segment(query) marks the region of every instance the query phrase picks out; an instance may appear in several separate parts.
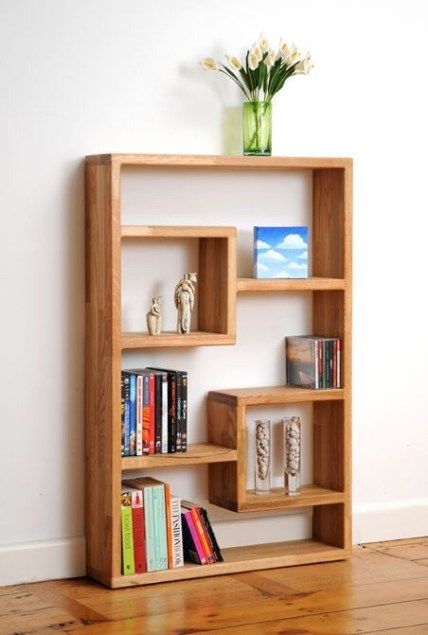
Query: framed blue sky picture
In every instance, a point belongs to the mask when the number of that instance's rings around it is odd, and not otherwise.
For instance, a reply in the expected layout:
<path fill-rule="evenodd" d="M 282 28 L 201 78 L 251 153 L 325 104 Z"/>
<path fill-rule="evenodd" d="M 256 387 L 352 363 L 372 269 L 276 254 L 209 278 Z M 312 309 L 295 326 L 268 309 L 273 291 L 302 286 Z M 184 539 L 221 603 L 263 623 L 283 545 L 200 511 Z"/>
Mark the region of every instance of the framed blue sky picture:
<path fill-rule="evenodd" d="M 296 226 L 294 227 L 254 227 L 254 278 L 308 278 L 308 226 Z"/>

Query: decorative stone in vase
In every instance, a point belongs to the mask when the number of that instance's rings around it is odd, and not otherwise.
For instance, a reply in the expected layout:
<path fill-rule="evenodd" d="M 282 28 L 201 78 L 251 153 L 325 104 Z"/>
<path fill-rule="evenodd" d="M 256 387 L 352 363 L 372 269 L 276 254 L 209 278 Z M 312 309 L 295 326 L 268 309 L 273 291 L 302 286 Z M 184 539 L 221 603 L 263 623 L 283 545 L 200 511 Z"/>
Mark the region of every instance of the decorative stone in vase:
<path fill-rule="evenodd" d="M 283 418 L 284 428 L 284 450 L 285 454 L 284 477 L 284 481 L 285 491 L 287 495 L 300 495 L 301 450 L 301 426 L 300 417 L 294 416 L 292 418 Z"/>
<path fill-rule="evenodd" d="M 267 419 L 263 420 L 255 420 L 255 479 L 254 488 L 256 493 L 259 494 L 268 493 L 270 489 L 271 459 L 271 424 L 270 420 Z"/>
<path fill-rule="evenodd" d="M 177 319 L 177 333 L 182 334 L 187 334 L 190 332 L 191 316 L 194 306 L 196 290 L 194 285 L 197 281 L 197 273 L 184 273 L 182 278 L 176 286 L 174 296 L 174 302 L 178 312 Z"/>
<path fill-rule="evenodd" d="M 161 296 L 157 297 L 152 297 L 152 305 L 150 309 L 146 315 L 147 325 L 150 335 L 157 335 L 161 334 L 162 324 L 161 301 L 162 297 Z"/>

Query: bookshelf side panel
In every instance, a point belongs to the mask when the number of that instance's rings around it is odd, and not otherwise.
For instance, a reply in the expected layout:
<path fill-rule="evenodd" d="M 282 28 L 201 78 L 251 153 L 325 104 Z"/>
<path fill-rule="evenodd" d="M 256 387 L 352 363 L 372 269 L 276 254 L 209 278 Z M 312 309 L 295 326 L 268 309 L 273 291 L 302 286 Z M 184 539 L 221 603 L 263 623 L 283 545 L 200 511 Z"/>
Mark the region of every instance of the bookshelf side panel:
<path fill-rule="evenodd" d="M 237 490 L 238 478 L 238 466 L 237 462 L 229 462 L 231 463 L 213 464 L 209 464 L 209 501 L 214 504 L 229 509 L 233 511 L 237 511 L 237 506 L 238 494 Z M 234 449 L 237 449 L 237 426 L 236 407 L 207 398 L 207 404 L 208 426 L 208 434 L 209 442 Z"/>
<path fill-rule="evenodd" d="M 313 228 L 312 245 L 313 275 L 319 277 L 344 278 L 345 242 L 344 238 L 345 226 L 345 169 L 319 169 L 313 171 Z"/>

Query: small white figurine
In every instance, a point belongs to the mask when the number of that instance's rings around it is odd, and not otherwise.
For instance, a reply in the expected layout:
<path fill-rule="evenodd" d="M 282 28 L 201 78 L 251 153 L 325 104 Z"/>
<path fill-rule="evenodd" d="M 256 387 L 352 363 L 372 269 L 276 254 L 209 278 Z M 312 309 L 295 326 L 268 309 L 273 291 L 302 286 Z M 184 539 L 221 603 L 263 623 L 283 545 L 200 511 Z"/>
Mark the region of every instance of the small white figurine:
<path fill-rule="evenodd" d="M 148 331 L 149 331 L 150 335 L 157 335 L 161 334 L 162 322 L 162 316 L 161 309 L 160 305 L 162 297 L 161 296 L 157 297 L 152 297 L 152 305 L 150 309 L 146 314 Z"/>
<path fill-rule="evenodd" d="M 187 334 L 190 332 L 191 314 L 194 308 L 195 294 L 195 287 L 193 283 L 197 281 L 197 273 L 185 273 L 176 286 L 175 290 L 174 299 L 175 305 L 178 311 L 177 322 L 177 332 L 180 334 Z"/>

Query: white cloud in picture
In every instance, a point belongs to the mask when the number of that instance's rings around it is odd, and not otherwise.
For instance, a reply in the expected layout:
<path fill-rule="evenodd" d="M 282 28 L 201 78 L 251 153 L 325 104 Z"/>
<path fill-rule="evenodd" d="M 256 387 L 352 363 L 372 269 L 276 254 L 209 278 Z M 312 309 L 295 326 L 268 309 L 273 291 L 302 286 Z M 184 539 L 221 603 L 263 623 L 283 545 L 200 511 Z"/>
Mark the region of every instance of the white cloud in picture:
<path fill-rule="evenodd" d="M 280 271 L 274 275 L 273 274 L 273 278 L 288 278 L 290 277 L 289 272 L 285 270 L 282 270 Z"/>
<path fill-rule="evenodd" d="M 290 270 L 295 271 L 306 271 L 307 269 L 307 265 L 303 263 L 290 262 L 288 266 L 286 267 Z"/>
<path fill-rule="evenodd" d="M 287 258 L 285 258 L 285 256 L 278 252 L 272 249 L 269 249 L 269 250 L 258 255 L 258 258 L 261 259 L 269 261 L 280 262 L 287 262 Z"/>
<path fill-rule="evenodd" d="M 255 244 L 256 249 L 263 249 L 263 250 L 272 248 L 271 247 L 271 245 L 266 242 L 262 240 L 257 240 L 256 245 Z"/>
<path fill-rule="evenodd" d="M 257 265 L 258 269 L 262 272 L 266 272 L 270 271 L 269 267 L 264 264 L 259 262 Z"/>
<path fill-rule="evenodd" d="M 307 260 L 308 258 L 308 252 L 307 250 L 305 251 L 301 254 L 296 258 L 303 260 Z"/>
<path fill-rule="evenodd" d="M 283 240 L 278 244 L 276 246 L 277 249 L 282 249 L 286 250 L 288 249 L 292 250 L 303 249 L 307 249 L 307 244 L 300 235 L 296 233 L 286 235 Z"/>

